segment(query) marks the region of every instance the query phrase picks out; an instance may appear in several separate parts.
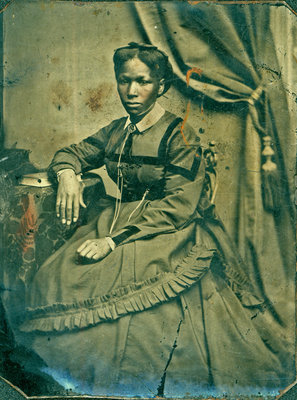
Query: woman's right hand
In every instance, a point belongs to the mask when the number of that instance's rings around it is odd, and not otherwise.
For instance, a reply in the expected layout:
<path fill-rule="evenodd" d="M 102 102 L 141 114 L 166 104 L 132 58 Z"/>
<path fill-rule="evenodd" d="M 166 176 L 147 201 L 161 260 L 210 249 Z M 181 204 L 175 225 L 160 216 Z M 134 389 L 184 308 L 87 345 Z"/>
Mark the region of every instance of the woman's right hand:
<path fill-rule="evenodd" d="M 75 222 L 77 221 L 79 214 L 79 209 L 80 205 L 85 208 L 86 206 L 83 200 L 83 183 L 78 180 L 77 176 L 74 171 L 69 169 L 64 171 L 60 174 L 59 178 L 59 182 L 57 194 L 56 205 L 56 211 L 57 217 L 60 217 L 63 224 L 67 223 L 67 225 L 70 225 L 72 221 Z"/>

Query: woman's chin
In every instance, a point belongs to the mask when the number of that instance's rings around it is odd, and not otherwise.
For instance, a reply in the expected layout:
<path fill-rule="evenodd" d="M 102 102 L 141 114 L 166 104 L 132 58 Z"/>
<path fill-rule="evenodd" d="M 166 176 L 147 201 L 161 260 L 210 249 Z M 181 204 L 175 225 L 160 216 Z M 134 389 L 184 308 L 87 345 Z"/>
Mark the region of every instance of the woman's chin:
<path fill-rule="evenodd" d="M 129 106 L 127 105 L 123 107 L 125 108 L 125 109 L 128 114 L 131 115 L 137 116 L 143 114 L 144 112 L 138 105 L 136 106 L 137 105 L 133 106 Z"/>
<path fill-rule="evenodd" d="M 125 107 L 126 112 L 127 112 L 132 119 L 141 120 L 145 115 L 149 113 L 149 112 L 152 108 L 147 109 L 145 110 L 132 107 Z"/>
<path fill-rule="evenodd" d="M 127 108 L 126 110 L 129 115 L 134 117 L 138 117 L 142 115 L 143 114 L 145 113 L 139 112 L 138 111 L 133 109 L 129 109 Z"/>

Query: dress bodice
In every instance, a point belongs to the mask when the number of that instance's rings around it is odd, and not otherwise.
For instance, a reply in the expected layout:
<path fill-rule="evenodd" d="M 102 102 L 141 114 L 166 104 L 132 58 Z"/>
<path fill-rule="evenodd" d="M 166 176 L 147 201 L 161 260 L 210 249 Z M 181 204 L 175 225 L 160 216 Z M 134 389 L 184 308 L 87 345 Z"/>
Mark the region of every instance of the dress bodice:
<path fill-rule="evenodd" d="M 173 131 L 182 120 L 171 113 L 166 112 L 159 122 L 143 132 L 132 133 L 132 144 L 129 153 L 121 151 L 125 135 L 124 123 L 119 124 L 118 128 L 113 131 L 106 149 L 105 158 L 105 163 L 109 176 L 117 183 L 119 176 L 123 181 L 123 186 L 122 201 L 133 201 L 141 199 L 147 189 L 149 199 L 153 199 L 162 198 L 164 194 L 165 174 L 168 166 L 167 151 L 167 147 L 168 141 Z"/>

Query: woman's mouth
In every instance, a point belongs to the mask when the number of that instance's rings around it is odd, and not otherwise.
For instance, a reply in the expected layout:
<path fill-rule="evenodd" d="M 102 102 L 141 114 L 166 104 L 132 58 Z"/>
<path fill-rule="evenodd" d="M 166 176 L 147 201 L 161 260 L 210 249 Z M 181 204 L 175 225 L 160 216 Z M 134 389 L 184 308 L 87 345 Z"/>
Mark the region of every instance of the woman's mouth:
<path fill-rule="evenodd" d="M 141 103 L 137 102 L 127 102 L 124 104 L 130 108 L 137 107 L 141 106 Z"/>

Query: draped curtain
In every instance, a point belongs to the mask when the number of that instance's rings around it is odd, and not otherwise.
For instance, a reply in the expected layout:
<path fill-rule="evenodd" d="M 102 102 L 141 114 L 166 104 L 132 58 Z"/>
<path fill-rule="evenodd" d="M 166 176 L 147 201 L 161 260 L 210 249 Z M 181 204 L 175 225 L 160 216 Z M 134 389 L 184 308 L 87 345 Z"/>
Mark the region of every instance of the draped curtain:
<path fill-rule="evenodd" d="M 295 139 L 289 128 L 290 117 L 282 81 L 282 72 L 278 64 L 275 46 L 270 28 L 270 5 L 223 5 L 202 3 L 194 4 L 183 2 L 155 2 L 146 7 L 142 4 L 133 3 L 133 12 L 144 41 L 157 46 L 167 53 L 173 65 L 175 76 L 175 86 L 181 90 L 193 101 L 205 96 L 220 104 L 237 104 L 237 108 L 245 111 L 245 132 L 237 132 L 243 144 L 242 164 L 240 174 L 240 195 L 237 232 L 234 239 L 240 253 L 246 264 L 247 273 L 269 305 L 270 316 L 282 337 L 292 343 L 294 339 L 294 267 L 295 263 L 294 226 L 294 211 L 292 199 L 292 184 L 294 173 L 292 166 Z"/>

